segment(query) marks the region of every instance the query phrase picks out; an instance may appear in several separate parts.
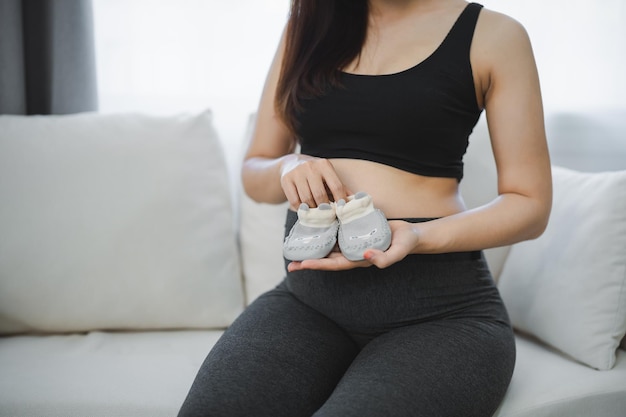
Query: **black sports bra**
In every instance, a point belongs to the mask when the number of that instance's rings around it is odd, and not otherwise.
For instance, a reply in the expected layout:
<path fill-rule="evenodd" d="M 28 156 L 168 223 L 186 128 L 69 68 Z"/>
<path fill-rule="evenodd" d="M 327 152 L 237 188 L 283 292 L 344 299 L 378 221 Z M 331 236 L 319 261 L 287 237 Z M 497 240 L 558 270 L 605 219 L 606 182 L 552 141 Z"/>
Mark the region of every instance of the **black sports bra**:
<path fill-rule="evenodd" d="M 324 158 L 347 158 L 373 161 L 425 176 L 457 178 L 459 182 L 463 176 L 463 157 L 468 145 L 468 139 L 482 112 L 477 102 L 470 58 L 470 49 L 477 20 L 482 6 L 471 2 L 465 8 L 439 47 L 422 62 L 409 69 L 389 75 L 361 75 L 341 73 L 342 88 L 333 88 L 323 96 L 303 101 L 303 111 L 297 115 L 301 153 Z"/>

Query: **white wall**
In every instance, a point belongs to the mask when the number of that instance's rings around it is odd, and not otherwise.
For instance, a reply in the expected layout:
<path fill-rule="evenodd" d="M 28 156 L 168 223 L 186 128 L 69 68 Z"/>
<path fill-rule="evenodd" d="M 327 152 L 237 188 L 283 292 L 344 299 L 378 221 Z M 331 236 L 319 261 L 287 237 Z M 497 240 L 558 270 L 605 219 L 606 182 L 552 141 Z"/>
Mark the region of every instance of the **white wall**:
<path fill-rule="evenodd" d="M 248 115 L 256 109 L 264 81 L 287 17 L 290 0 L 94 0 L 94 6 L 100 109 L 104 112 L 131 111 L 165 114 L 212 109 L 216 126 L 230 159 L 237 158 Z"/>
<path fill-rule="evenodd" d="M 94 0 L 100 101 L 100 109 L 105 112 L 134 110 L 152 113 L 173 113 L 211 108 L 214 112 L 215 121 L 230 158 L 237 158 L 248 115 L 256 109 L 264 80 L 287 16 L 290 0 Z M 603 0 L 595 2 L 575 0 L 482 0 L 486 7 L 511 15 L 525 25 L 532 40 L 542 83 L 545 104 L 548 111 L 583 111 L 587 109 L 626 108 L 626 0 Z"/>
<path fill-rule="evenodd" d="M 600 0 L 593 2 L 585 0 L 483 0 L 482 4 L 491 9 L 499 11 L 513 17 L 525 26 L 531 39 L 541 80 L 545 106 L 550 111 L 577 111 L 589 108 L 600 109 L 626 108 L 626 24 L 626 0 Z"/>

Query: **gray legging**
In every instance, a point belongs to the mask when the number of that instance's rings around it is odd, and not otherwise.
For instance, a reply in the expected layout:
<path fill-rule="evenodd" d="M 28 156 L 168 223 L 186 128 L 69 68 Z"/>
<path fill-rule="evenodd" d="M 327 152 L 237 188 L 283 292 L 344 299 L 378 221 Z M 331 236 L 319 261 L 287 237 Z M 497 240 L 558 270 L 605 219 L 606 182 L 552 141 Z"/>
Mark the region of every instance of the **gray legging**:
<path fill-rule="evenodd" d="M 253 302 L 225 333 L 205 359 L 178 416 L 247 417 L 375 417 L 488 417 L 494 413 L 507 389 L 515 363 L 515 348 L 513 335 L 506 311 L 480 251 L 434 255 L 411 255 L 387 269 L 363 268 L 339 272 L 300 271 L 288 274 L 282 283 Z M 286 225 L 287 232 L 298 217 L 289 210 Z M 423 221 L 427 219 L 405 219 L 409 221 Z"/>

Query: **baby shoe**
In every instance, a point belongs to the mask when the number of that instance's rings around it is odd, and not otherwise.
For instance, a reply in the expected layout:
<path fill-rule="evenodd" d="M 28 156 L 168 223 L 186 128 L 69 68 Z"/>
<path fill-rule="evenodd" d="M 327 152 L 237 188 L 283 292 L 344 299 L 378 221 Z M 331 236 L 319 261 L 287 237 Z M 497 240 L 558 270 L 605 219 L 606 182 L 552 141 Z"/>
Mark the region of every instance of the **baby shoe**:
<path fill-rule="evenodd" d="M 315 208 L 310 208 L 306 203 L 302 203 L 299 207 L 298 212 L 298 219 L 285 239 L 283 246 L 283 254 L 286 259 L 293 261 L 300 261 L 308 259 L 318 259 L 326 257 L 331 251 L 335 245 L 337 237 L 338 223 L 335 212 L 334 204 L 324 203 Z"/>
<path fill-rule="evenodd" d="M 391 243 L 391 231 L 387 219 L 381 210 L 374 208 L 371 196 L 364 192 L 360 192 L 348 198 L 348 202 L 342 199 L 336 203 L 336 214 L 340 224 L 338 234 L 338 242 L 340 250 L 346 258 L 352 261 L 364 260 L 363 254 L 368 249 L 378 249 L 384 251 L 388 249 Z"/>

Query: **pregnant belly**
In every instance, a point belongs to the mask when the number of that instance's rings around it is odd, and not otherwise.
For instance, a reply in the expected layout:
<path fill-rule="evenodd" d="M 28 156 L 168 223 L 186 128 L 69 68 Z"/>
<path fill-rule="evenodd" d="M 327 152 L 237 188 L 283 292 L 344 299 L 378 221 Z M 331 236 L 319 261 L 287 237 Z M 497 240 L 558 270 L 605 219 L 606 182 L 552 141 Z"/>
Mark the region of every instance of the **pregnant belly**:
<path fill-rule="evenodd" d="M 360 191 L 366 192 L 372 196 L 375 206 L 383 211 L 388 218 L 419 217 L 441 217 L 450 215 L 466 210 L 465 206 L 459 192 L 458 181 L 454 178 L 426 177 L 407 172 L 375 162 L 349 159 L 331 159 L 330 161 L 345 186 L 353 193 Z"/>

